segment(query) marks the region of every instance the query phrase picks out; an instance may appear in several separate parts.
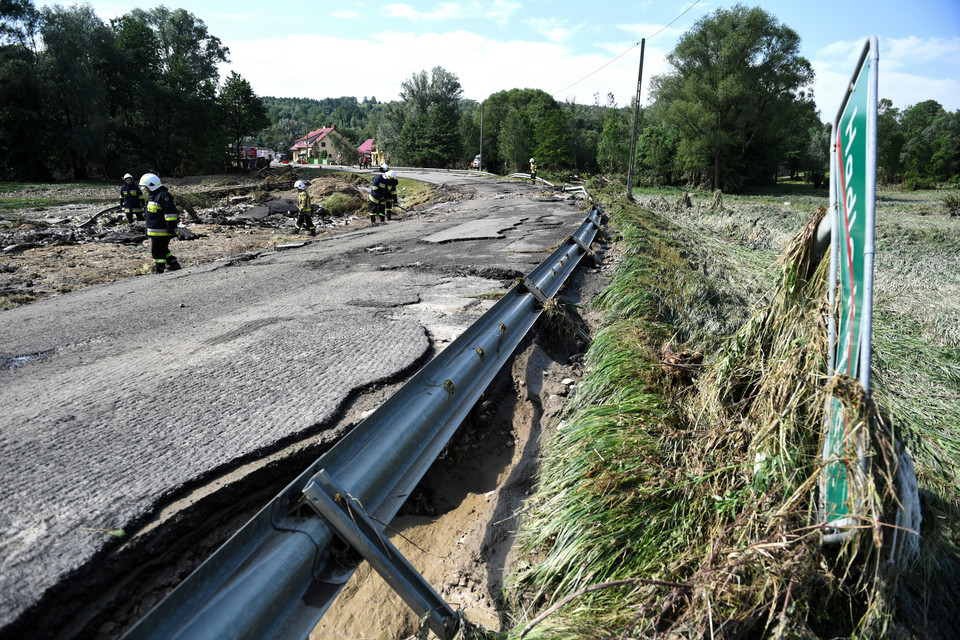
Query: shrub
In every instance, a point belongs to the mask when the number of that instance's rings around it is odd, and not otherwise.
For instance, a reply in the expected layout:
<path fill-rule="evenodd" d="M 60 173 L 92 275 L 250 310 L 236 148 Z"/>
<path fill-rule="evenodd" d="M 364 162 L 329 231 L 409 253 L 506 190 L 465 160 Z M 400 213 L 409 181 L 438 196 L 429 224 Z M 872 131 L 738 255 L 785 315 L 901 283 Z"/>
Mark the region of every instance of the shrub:
<path fill-rule="evenodd" d="M 956 194 L 949 194 L 943 198 L 942 203 L 948 214 L 952 217 L 960 216 L 960 195 Z"/>
<path fill-rule="evenodd" d="M 363 207 L 364 203 L 362 199 L 343 193 L 333 193 L 325 199 L 324 206 L 331 215 L 344 215 L 355 212 Z"/>

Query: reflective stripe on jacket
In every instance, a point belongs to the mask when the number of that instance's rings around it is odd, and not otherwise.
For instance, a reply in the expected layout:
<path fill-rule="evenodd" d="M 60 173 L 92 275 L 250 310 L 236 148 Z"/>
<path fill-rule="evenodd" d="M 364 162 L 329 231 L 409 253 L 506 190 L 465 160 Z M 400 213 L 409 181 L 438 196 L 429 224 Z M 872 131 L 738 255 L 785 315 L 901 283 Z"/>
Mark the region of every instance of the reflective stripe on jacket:
<path fill-rule="evenodd" d="M 121 202 L 121 206 L 125 212 L 139 213 L 143 211 L 145 197 L 141 192 L 139 186 L 135 184 L 127 185 L 125 182 L 121 187 L 120 194 Z"/>
<path fill-rule="evenodd" d="M 385 202 L 391 199 L 389 180 L 382 174 L 378 174 L 373 180 L 369 199 L 374 202 L 381 203 Z"/>
<path fill-rule="evenodd" d="M 179 215 L 172 196 L 166 187 L 161 186 L 150 194 L 147 204 L 145 217 L 146 232 L 148 236 L 169 237 L 176 236 Z"/>

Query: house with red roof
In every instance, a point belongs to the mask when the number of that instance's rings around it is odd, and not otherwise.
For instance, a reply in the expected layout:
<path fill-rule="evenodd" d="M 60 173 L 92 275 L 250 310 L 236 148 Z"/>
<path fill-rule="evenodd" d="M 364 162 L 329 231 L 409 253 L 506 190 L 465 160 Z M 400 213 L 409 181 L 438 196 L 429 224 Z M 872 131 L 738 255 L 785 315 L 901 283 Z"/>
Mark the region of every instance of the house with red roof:
<path fill-rule="evenodd" d="M 317 129 L 300 138 L 290 147 L 291 155 L 294 161 L 300 163 L 319 162 L 323 159 L 336 157 L 340 152 L 330 134 L 336 130 L 335 124 L 329 127 Z"/>

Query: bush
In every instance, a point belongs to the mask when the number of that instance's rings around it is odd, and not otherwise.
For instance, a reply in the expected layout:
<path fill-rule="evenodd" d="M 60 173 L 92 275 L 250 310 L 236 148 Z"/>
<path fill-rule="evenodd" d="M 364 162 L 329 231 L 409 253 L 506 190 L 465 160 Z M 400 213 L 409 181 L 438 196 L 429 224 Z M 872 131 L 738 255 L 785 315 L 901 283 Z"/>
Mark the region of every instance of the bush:
<path fill-rule="evenodd" d="M 960 216 L 960 195 L 956 194 L 951 194 L 943 197 L 942 203 L 948 214 L 952 217 Z"/>
<path fill-rule="evenodd" d="M 344 215 L 354 212 L 363 208 L 365 202 L 361 199 L 344 193 L 333 193 L 325 199 L 324 206 L 331 215 Z"/>

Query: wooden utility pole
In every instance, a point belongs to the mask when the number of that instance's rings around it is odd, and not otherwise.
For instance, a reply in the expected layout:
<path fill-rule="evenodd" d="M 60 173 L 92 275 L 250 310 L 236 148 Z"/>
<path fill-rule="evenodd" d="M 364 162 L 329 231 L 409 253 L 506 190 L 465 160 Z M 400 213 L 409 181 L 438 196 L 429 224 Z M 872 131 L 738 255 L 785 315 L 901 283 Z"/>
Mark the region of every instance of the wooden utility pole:
<path fill-rule="evenodd" d="M 645 37 L 641 41 L 641 53 L 635 102 L 634 108 L 632 134 L 630 142 L 629 162 L 627 174 L 627 198 L 631 201 L 633 198 L 632 193 L 634 174 L 636 147 L 638 133 L 639 115 L 639 110 L 641 95 L 641 86 L 645 46 Z"/>
<path fill-rule="evenodd" d="M 478 171 L 482 171 L 483 149 L 483 125 L 484 105 L 484 101 L 482 101 L 480 107 L 480 141 L 479 150 L 480 162 L 478 168 L 477 166 Z"/>

